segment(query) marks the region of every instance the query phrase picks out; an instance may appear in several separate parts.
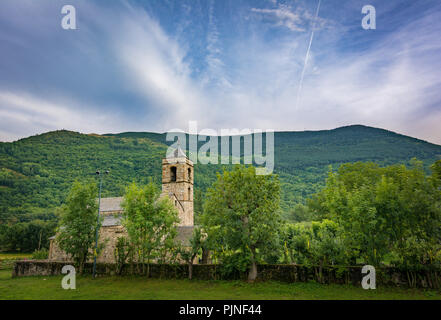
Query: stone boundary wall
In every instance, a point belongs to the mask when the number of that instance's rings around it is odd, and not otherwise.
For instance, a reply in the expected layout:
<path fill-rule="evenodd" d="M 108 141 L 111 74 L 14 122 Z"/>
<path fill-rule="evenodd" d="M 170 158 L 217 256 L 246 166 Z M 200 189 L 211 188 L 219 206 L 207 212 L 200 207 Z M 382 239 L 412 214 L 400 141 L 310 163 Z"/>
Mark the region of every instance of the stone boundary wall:
<path fill-rule="evenodd" d="M 314 266 L 292 265 L 274 265 L 266 264 L 258 266 L 258 281 L 302 282 L 315 281 L 321 283 L 352 284 L 360 287 L 363 276 L 361 272 L 362 266 L 323 266 L 321 274 L 319 268 Z M 376 268 L 376 285 L 431 288 L 441 288 L 441 270 L 422 270 L 410 272 L 393 268 Z M 42 276 L 61 275 L 62 266 L 72 263 L 63 261 L 31 260 L 15 261 L 12 277 L 33 276 Z M 206 264 L 194 264 L 193 269 L 193 279 L 200 280 L 246 280 L 248 275 L 244 272 L 238 272 L 228 275 L 222 274 L 222 265 Z M 175 279 L 188 279 L 188 265 L 150 264 L 150 278 Z M 116 275 L 116 264 L 97 263 L 97 276 Z M 132 264 L 125 264 L 120 275 L 145 275 L 141 264 Z M 87 275 L 92 273 L 93 263 L 86 263 L 84 271 Z"/>

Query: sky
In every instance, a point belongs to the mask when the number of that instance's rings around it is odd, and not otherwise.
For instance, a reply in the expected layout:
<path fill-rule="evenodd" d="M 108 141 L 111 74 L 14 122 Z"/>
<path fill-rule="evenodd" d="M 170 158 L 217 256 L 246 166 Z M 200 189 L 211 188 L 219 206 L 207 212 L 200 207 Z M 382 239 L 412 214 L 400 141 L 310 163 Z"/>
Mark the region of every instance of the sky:
<path fill-rule="evenodd" d="M 402 1 L 396 0 L 321 0 L 318 8 L 319 0 L 152 0 L 148 1 L 58 0 L 0 0 L 0 141 L 11 141 L 49 131 L 63 129 L 89 133 L 115 133 L 127 131 L 164 132 L 177 129 L 188 131 L 189 121 L 197 121 L 198 129 L 254 129 L 284 131 L 321 130 L 356 124 L 382 128 L 441 144 L 441 2 L 437 0 Z M 66 30 L 61 27 L 63 5 L 73 5 L 76 10 L 76 30 Z M 362 8 L 367 4 L 376 8 L 376 30 L 362 29 Z"/>

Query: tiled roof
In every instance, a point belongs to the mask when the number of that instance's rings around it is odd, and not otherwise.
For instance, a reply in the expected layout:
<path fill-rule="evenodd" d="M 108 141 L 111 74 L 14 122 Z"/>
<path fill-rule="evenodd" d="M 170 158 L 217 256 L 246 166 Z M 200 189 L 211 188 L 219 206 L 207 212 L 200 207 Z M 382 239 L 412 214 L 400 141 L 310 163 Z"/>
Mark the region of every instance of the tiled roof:
<path fill-rule="evenodd" d="M 123 197 L 110 197 L 108 198 L 101 198 L 100 207 L 100 212 L 118 211 L 122 211 L 121 203 L 123 199 Z"/>

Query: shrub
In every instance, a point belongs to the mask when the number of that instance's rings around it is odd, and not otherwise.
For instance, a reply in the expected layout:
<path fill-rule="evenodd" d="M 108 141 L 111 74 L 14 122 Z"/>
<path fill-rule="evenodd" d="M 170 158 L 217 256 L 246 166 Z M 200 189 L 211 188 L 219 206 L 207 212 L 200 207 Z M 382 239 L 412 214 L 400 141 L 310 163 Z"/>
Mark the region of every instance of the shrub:
<path fill-rule="evenodd" d="M 43 260 L 48 259 L 48 255 L 49 253 L 47 249 L 44 248 L 40 250 L 35 250 L 32 255 L 32 259 L 35 260 Z"/>

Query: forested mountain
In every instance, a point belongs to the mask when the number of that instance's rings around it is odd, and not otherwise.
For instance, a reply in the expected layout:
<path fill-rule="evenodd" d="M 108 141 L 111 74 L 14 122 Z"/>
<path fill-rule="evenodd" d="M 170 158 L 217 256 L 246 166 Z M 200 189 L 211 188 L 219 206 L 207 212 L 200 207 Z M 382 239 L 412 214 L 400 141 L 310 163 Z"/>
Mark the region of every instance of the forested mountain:
<path fill-rule="evenodd" d="M 103 196 L 115 196 L 122 195 L 126 185 L 134 180 L 145 184 L 151 176 L 159 185 L 161 178 L 161 160 L 165 155 L 167 147 L 164 134 L 131 132 L 105 135 L 83 134 L 63 130 L 51 132 L 23 139 L 10 143 L 0 143 L 0 223 L 31 220 L 37 218 L 53 217 L 54 209 L 62 203 L 74 179 L 96 179 L 95 174 L 96 169 L 110 170 L 103 183 Z M 336 168 L 343 163 L 361 161 L 373 161 L 382 165 L 408 162 L 413 157 L 423 161 L 426 167 L 441 157 L 441 146 L 381 129 L 357 125 L 331 130 L 275 133 L 275 173 L 280 175 L 282 191 L 282 209 L 285 217 L 289 218 L 296 205 L 303 202 L 309 195 L 320 190 L 324 184 L 329 165 Z M 195 186 L 196 198 L 199 203 L 202 194 L 215 178 L 216 172 L 222 170 L 221 165 L 206 165 L 196 164 L 195 169 Z"/>

